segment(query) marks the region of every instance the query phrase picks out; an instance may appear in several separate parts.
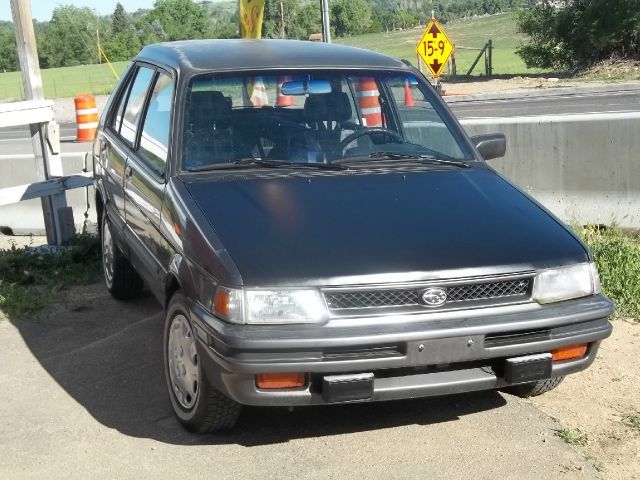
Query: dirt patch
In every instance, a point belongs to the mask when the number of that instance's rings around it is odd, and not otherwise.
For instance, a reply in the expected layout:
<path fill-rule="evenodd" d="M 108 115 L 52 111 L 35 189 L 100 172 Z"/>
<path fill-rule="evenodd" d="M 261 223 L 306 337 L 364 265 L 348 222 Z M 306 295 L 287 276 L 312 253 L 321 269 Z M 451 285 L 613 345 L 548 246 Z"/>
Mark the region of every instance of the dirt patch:
<path fill-rule="evenodd" d="M 586 371 L 569 377 L 554 391 L 533 399 L 533 403 L 568 429 L 585 435 L 585 444 L 579 447 L 597 468 L 601 468 L 606 478 L 619 479 L 640 479 L 640 430 L 633 424 L 640 410 L 640 323 L 621 320 L 617 320 L 611 337 L 602 343 L 595 363 Z"/>

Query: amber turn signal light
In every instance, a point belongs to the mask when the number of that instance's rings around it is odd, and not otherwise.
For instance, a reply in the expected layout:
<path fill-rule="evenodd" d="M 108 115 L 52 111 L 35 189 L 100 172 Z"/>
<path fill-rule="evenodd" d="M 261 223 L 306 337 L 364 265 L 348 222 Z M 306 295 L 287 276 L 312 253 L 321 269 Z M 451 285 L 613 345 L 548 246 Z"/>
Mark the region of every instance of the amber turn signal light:
<path fill-rule="evenodd" d="M 553 361 L 557 361 L 573 359 L 582 357 L 586 354 L 587 350 L 587 344 L 581 344 L 577 345 L 573 345 L 560 348 L 552 351 L 552 357 Z"/>
<path fill-rule="evenodd" d="M 268 373 L 264 374 L 256 374 L 256 386 L 261 389 L 272 389 L 295 388 L 299 388 L 305 386 L 305 377 L 304 373 Z"/>
<path fill-rule="evenodd" d="M 228 291 L 219 289 L 216 293 L 214 299 L 214 310 L 223 316 L 227 316 L 229 313 L 229 307 L 230 297 Z"/>

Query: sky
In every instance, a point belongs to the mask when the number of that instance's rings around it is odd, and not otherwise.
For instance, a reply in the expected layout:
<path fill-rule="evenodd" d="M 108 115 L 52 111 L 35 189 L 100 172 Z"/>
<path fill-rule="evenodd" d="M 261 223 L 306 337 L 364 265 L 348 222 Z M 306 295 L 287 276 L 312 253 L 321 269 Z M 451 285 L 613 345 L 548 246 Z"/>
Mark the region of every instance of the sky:
<path fill-rule="evenodd" d="M 97 11 L 99 15 L 109 14 L 113 12 L 119 0 L 30 0 L 31 9 L 33 18 L 39 21 L 46 21 L 50 20 L 54 8 L 59 5 L 72 5 L 80 7 L 89 7 Z M 120 0 L 126 11 L 131 12 L 135 11 L 140 8 L 151 8 L 155 0 Z M 11 21 L 12 17 L 11 13 L 10 0 L 0 0 L 0 20 Z"/>

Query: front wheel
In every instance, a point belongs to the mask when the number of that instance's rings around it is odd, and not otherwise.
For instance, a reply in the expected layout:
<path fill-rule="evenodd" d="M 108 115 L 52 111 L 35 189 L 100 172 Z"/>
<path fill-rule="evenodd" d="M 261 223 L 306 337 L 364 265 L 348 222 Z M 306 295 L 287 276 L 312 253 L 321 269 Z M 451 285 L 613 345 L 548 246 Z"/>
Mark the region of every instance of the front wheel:
<path fill-rule="evenodd" d="M 535 382 L 512 386 L 505 388 L 505 391 L 520 397 L 525 398 L 541 395 L 556 388 L 564 379 L 563 375 L 558 377 L 554 377 L 549 379 L 541 380 Z"/>
<path fill-rule="evenodd" d="M 198 355 L 194 330 L 189 320 L 184 296 L 178 292 L 173 295 L 167 310 L 164 337 L 164 357 L 165 375 L 170 398 L 174 412 L 180 422 L 189 430 L 196 433 L 205 433 L 229 430 L 234 426 L 241 412 L 241 405 L 214 389 L 207 380 Z"/>

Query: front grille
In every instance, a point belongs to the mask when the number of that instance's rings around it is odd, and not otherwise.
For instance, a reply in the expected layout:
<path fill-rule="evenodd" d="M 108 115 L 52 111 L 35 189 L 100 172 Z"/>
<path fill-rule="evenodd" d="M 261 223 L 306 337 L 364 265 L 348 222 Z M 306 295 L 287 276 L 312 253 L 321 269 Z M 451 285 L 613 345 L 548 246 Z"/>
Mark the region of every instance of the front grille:
<path fill-rule="evenodd" d="M 425 305 L 421 298 L 422 292 L 428 287 L 413 287 L 411 288 L 377 290 L 325 291 L 324 295 L 329 309 L 334 310 L 373 308 L 388 307 L 404 307 Z M 515 296 L 524 298 L 530 294 L 531 278 L 516 279 L 478 283 L 473 283 L 442 286 L 446 291 L 447 299 L 441 307 L 451 306 L 465 302 L 491 302 L 505 300 L 513 300 Z"/>
<path fill-rule="evenodd" d="M 530 281 L 529 279 L 514 280 L 486 283 L 464 285 L 447 288 L 447 303 L 452 302 L 460 302 L 484 299 L 491 299 L 515 296 L 523 295 L 527 293 Z"/>
<path fill-rule="evenodd" d="M 325 298 L 330 309 L 340 309 L 363 308 L 394 306 L 419 305 L 418 290 L 374 290 L 372 291 L 361 291 L 334 293 L 325 293 Z"/>

